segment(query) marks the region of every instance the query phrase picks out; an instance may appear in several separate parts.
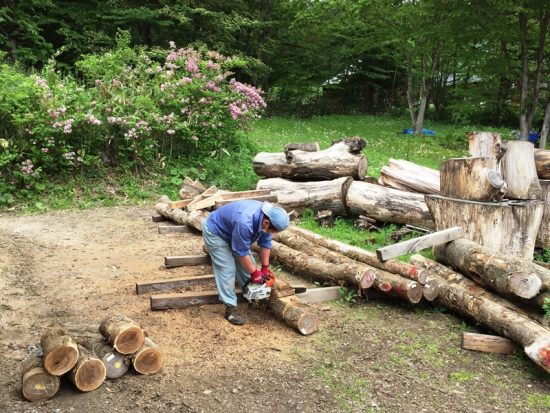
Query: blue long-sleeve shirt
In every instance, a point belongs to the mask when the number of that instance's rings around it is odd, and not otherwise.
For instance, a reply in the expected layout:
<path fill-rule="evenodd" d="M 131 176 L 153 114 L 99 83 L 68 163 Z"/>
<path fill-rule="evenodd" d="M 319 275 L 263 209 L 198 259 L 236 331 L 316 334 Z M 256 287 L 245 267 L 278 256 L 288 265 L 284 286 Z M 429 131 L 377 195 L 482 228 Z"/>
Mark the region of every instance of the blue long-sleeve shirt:
<path fill-rule="evenodd" d="M 272 248 L 272 234 L 261 231 L 261 224 L 264 214 L 261 210 L 262 202 L 254 200 L 244 200 L 242 201 L 236 201 L 223 206 L 211 213 L 206 223 L 210 232 L 221 237 L 230 245 L 232 250 L 239 256 L 244 256 L 248 255 L 251 246 L 256 240 L 260 247 L 270 249 Z"/>

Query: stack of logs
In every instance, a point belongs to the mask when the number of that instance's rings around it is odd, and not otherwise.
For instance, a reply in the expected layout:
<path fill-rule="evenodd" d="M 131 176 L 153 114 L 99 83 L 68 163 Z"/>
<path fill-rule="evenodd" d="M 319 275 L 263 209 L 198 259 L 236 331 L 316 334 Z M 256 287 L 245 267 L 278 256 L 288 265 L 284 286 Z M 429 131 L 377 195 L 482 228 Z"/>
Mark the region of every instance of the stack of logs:
<path fill-rule="evenodd" d="M 41 339 L 42 357 L 36 354 L 29 357 L 23 362 L 22 393 L 26 399 L 34 402 L 47 400 L 53 397 L 60 388 L 60 376 L 66 376 L 82 393 L 96 390 L 106 379 L 116 379 L 125 374 L 131 364 L 136 372 L 146 375 L 158 372 L 163 365 L 163 356 L 156 344 L 145 335 L 143 329 L 131 319 L 122 315 L 105 317 L 98 328 L 78 326 L 70 328 L 58 326 L 47 329 Z"/>

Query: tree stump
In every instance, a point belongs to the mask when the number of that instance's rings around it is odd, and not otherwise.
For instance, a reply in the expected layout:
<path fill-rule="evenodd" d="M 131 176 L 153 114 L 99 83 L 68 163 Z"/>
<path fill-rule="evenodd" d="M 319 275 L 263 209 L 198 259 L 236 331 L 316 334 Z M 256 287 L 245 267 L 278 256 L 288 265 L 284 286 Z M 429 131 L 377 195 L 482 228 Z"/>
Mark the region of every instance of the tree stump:
<path fill-rule="evenodd" d="M 535 243 L 543 212 L 543 202 L 535 200 L 529 201 L 505 201 L 494 203 L 447 198 L 439 195 L 425 195 L 425 201 L 435 221 L 437 231 L 453 227 L 462 227 L 464 231 L 464 238 L 471 240 L 480 245 L 509 256 L 529 260 L 533 259 Z"/>
<path fill-rule="evenodd" d="M 507 184 L 508 189 L 507 194 L 507 198 L 524 200 L 533 199 L 542 199 L 542 191 L 536 169 L 534 158 L 534 147 L 531 142 L 521 141 L 506 141 L 506 152 L 501 161 L 501 172 L 503 177 Z"/>
<path fill-rule="evenodd" d="M 23 361 L 22 389 L 22 393 L 25 398 L 26 399 L 33 402 L 38 402 L 51 399 L 58 391 L 60 386 L 60 378 L 49 373 L 43 368 L 41 358 L 35 355 L 30 357 Z"/>
<path fill-rule="evenodd" d="M 543 211 L 543 215 L 537 236 L 536 242 L 536 246 L 540 247 L 545 249 L 550 248 L 550 180 L 540 180 L 539 182 L 541 186 L 543 197 L 544 206 Z"/>
<path fill-rule="evenodd" d="M 467 135 L 469 146 L 469 152 L 471 157 L 487 157 L 496 159 L 498 163 L 505 153 L 506 148 L 502 144 L 501 136 L 497 133 L 491 132 L 468 132 Z"/>
<path fill-rule="evenodd" d="M 143 346 L 132 356 L 132 363 L 134 368 L 138 373 L 146 375 L 155 373 L 159 371 L 163 364 L 163 356 L 157 345 L 153 341 L 148 338 L 145 338 Z"/>
<path fill-rule="evenodd" d="M 79 357 L 77 363 L 73 369 L 68 373 L 68 377 L 73 384 L 81 391 L 86 392 L 92 391 L 96 389 L 105 381 L 106 375 L 106 369 L 104 363 L 91 351 L 79 345 Z"/>
<path fill-rule="evenodd" d="M 101 323 L 99 329 L 103 337 L 109 342 L 113 344 L 114 349 L 123 354 L 133 354 L 143 346 L 144 338 L 144 331 L 131 319 L 122 315 L 106 317 Z"/>
<path fill-rule="evenodd" d="M 78 360 L 79 352 L 77 344 L 67 333 L 62 327 L 58 326 L 50 329 L 45 332 L 41 339 L 41 345 L 43 352 L 43 364 L 46 371 L 51 374 L 57 376 L 62 375 L 72 369 Z"/>
<path fill-rule="evenodd" d="M 498 164 L 496 158 L 458 158 L 447 160 L 441 164 L 441 195 L 445 197 L 478 201 L 498 201 L 502 200 L 506 192 L 506 184 L 499 173 L 497 172 Z"/>

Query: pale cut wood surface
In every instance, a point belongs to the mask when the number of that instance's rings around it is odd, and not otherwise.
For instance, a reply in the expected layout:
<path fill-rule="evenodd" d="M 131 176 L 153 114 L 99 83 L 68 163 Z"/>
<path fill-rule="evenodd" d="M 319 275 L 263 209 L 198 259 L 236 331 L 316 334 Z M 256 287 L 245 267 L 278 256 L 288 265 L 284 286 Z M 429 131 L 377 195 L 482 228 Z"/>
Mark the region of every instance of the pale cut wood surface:
<path fill-rule="evenodd" d="M 501 136 L 497 133 L 491 132 L 469 132 L 467 134 L 470 156 L 475 157 L 487 157 L 496 159 L 497 161 L 501 159 L 504 153 Z"/>
<path fill-rule="evenodd" d="M 463 332 L 462 343 L 462 348 L 469 350 L 502 354 L 512 354 L 518 351 L 517 346 L 510 340 L 506 338 L 492 335 Z"/>
<path fill-rule="evenodd" d="M 550 180 L 540 180 L 539 182 L 541 186 L 543 197 L 544 206 L 543 209 L 543 214 L 540 226 L 537 235 L 536 242 L 536 246 L 542 248 L 546 249 L 550 248 Z"/>
<path fill-rule="evenodd" d="M 535 199 L 542 199 L 542 190 L 540 186 L 535 164 L 534 155 L 534 147 L 531 142 L 521 141 L 505 141 L 506 151 L 501 161 L 501 169 L 502 175 L 507 184 L 507 197 L 511 199 L 518 199 L 522 200 Z"/>

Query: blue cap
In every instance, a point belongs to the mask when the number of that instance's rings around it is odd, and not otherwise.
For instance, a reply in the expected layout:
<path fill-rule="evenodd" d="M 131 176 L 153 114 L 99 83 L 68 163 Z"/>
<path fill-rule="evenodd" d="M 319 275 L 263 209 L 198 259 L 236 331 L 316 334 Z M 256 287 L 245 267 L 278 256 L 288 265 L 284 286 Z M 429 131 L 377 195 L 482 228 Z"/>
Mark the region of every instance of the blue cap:
<path fill-rule="evenodd" d="M 288 226 L 290 221 L 287 212 L 283 208 L 275 206 L 268 202 L 263 202 L 261 209 L 264 214 L 268 217 L 270 221 L 272 226 L 278 231 L 285 230 Z"/>

